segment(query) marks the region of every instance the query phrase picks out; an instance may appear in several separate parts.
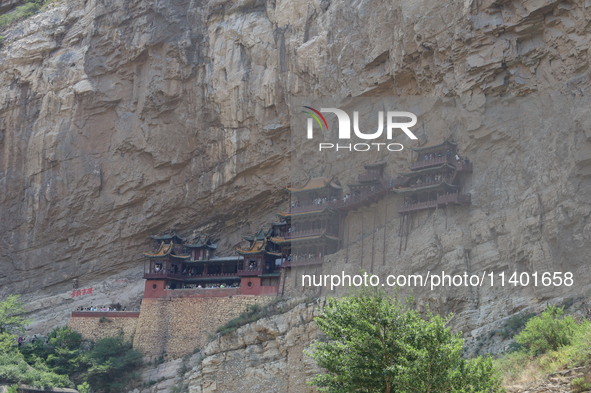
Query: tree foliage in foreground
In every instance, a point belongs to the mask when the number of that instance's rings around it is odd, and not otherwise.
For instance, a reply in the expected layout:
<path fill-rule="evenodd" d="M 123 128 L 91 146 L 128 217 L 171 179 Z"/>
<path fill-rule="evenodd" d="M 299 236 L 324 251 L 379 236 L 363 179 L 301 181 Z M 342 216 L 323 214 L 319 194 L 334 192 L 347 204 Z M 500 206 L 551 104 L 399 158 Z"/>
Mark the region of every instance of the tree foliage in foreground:
<path fill-rule="evenodd" d="M 56 386 L 65 387 L 72 387 L 73 385 L 67 376 L 57 374 L 51 371 L 44 362 L 39 362 L 27 363 L 23 354 L 18 350 L 16 333 L 22 332 L 27 321 L 21 316 L 24 312 L 24 307 L 18 295 L 10 295 L 4 301 L 0 301 L 0 383 L 4 383 L 17 384 L 21 383 L 43 388 L 48 388 Z"/>
<path fill-rule="evenodd" d="M 94 343 L 83 340 L 81 335 L 67 327 L 62 327 L 56 329 L 49 334 L 47 340 L 38 340 L 34 343 L 23 345 L 21 351 L 29 364 L 42 364 L 51 371 L 61 375 L 67 375 L 73 382 L 79 386 L 86 383 L 88 388 L 95 392 L 116 392 L 125 391 L 127 386 L 138 377 L 137 371 L 142 362 L 142 356 L 140 352 L 132 348 L 131 343 L 125 340 L 122 336 L 103 338 Z"/>
<path fill-rule="evenodd" d="M 445 326 L 447 320 L 433 314 L 424 319 L 419 313 L 400 304 L 397 300 L 381 295 L 329 299 L 322 313 L 315 320 L 328 339 L 317 343 L 310 354 L 326 372 L 316 375 L 311 381 L 320 391 L 332 393 L 363 393 L 426 392 L 431 393 L 446 392 L 469 393 L 502 391 L 499 378 L 489 358 L 462 359 L 463 339 Z"/>
<path fill-rule="evenodd" d="M 91 347 L 90 343 L 85 341 L 80 333 L 74 331 L 67 327 L 59 327 L 50 332 L 46 340 L 36 340 L 32 343 L 23 344 L 19 351 L 25 356 L 25 360 L 30 364 L 41 363 L 45 364 L 50 370 L 58 374 L 64 375 L 68 375 L 73 382 L 78 383 L 83 382 L 82 375 L 89 368 L 88 352 Z"/>
<path fill-rule="evenodd" d="M 122 336 L 100 339 L 94 343 L 84 340 L 81 335 L 67 327 L 55 328 L 45 339 L 38 339 L 18 346 L 17 337 L 14 333 L 23 331 L 27 321 L 21 317 L 24 308 L 18 296 L 9 296 L 5 301 L 0 301 L 0 383 L 26 384 L 41 388 L 62 387 L 73 387 L 77 383 L 81 392 L 109 393 L 126 391 L 126 387 L 138 377 L 138 370 L 142 362 L 142 354 L 136 350 Z"/>

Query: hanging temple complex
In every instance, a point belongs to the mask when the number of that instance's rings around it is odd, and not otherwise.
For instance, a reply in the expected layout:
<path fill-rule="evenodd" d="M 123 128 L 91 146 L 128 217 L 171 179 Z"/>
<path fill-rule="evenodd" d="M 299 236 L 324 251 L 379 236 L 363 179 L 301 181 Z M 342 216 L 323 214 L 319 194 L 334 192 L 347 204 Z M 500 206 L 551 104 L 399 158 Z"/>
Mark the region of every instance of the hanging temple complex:
<path fill-rule="evenodd" d="M 144 279 L 145 289 L 140 312 L 129 316 L 136 320 L 126 328 L 123 313 L 109 313 L 119 330 L 133 337 L 134 345 L 148 355 L 184 356 L 187 352 L 187 338 L 199 346 L 216 327 L 239 315 L 250 304 L 263 302 L 266 297 L 286 294 L 286 277 L 293 271 L 303 268 L 321 268 L 326 256 L 341 250 L 345 236 L 343 222 L 349 212 L 370 205 L 391 194 L 399 194 L 402 198 L 399 210 L 399 253 L 405 248 L 409 233 L 411 215 L 421 211 L 445 208 L 451 205 L 466 206 L 471 204 L 471 196 L 461 192 L 465 175 L 472 173 L 472 163 L 459 155 L 456 144 L 449 139 L 441 144 L 413 149 L 414 158 L 409 171 L 389 180 L 385 176 L 385 162 L 366 165 L 354 184 L 349 184 L 346 194 L 337 180 L 321 177 L 311 179 L 300 188 L 288 188 L 290 199 L 288 208 L 277 213 L 277 220 L 253 235 L 244 237 L 244 246 L 237 248 L 232 256 L 216 256 L 217 242 L 207 235 L 197 233 L 185 239 L 174 232 L 151 236 L 154 251 L 145 253 Z M 97 334 L 96 319 L 97 313 L 74 312 L 69 325 L 89 335 Z"/>

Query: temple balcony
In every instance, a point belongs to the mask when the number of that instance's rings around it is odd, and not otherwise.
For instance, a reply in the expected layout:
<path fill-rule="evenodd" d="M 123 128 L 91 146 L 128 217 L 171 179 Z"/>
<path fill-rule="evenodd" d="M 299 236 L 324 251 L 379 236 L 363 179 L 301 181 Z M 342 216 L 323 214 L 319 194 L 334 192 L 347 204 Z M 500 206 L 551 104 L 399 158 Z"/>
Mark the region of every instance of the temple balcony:
<path fill-rule="evenodd" d="M 471 205 L 471 194 L 449 193 L 450 194 L 439 195 L 436 200 L 432 200 L 421 202 L 414 203 L 403 206 L 399 209 L 399 213 L 407 213 L 411 212 L 436 208 L 440 206 L 445 206 L 450 204 L 459 205 Z"/>
<path fill-rule="evenodd" d="M 325 228 L 321 228 L 323 229 L 315 229 L 300 231 L 285 232 L 282 236 L 286 239 L 293 239 L 305 237 L 318 236 L 325 234 L 327 232 Z"/>
<path fill-rule="evenodd" d="M 430 201 L 418 202 L 416 203 L 408 204 L 404 206 L 399 209 L 399 213 L 405 213 L 435 208 L 439 205 L 438 204 L 437 200 L 434 200 Z"/>
<path fill-rule="evenodd" d="M 325 209 L 351 209 L 360 207 L 364 205 L 373 203 L 383 196 L 388 190 L 390 188 L 382 183 L 375 185 L 373 190 L 366 190 L 357 195 L 352 195 L 348 197 L 343 197 L 340 199 L 334 199 L 329 201 L 318 203 L 309 203 L 291 206 L 289 210 L 290 214 L 311 212 L 314 211 L 321 211 Z"/>
<path fill-rule="evenodd" d="M 169 273 L 162 271 L 158 272 L 149 272 L 144 274 L 144 279 L 182 279 L 186 278 L 184 275 L 176 273 Z"/>
<path fill-rule="evenodd" d="M 315 203 L 308 203 L 290 207 L 289 212 L 293 214 L 296 213 L 302 213 L 314 211 L 320 211 L 330 207 L 334 206 L 336 201 L 325 201 L 327 202 Z"/>
<path fill-rule="evenodd" d="M 451 183 L 451 179 L 447 177 L 437 181 L 433 180 L 427 180 L 423 181 L 420 183 L 416 183 L 412 185 L 406 187 L 404 188 L 412 189 L 416 189 L 433 185 L 444 183 Z"/>
<path fill-rule="evenodd" d="M 425 160 L 420 160 L 412 162 L 410 166 L 411 170 L 416 170 L 425 168 L 433 166 L 441 165 L 446 163 L 450 164 L 454 164 L 456 162 L 453 157 L 449 157 L 445 155 L 441 157 L 434 157 L 433 159 Z"/>
<path fill-rule="evenodd" d="M 228 278 L 237 277 L 240 275 L 237 273 L 212 273 L 192 275 L 190 274 L 170 273 L 162 272 L 151 272 L 149 273 L 145 273 L 144 276 L 145 279 L 167 279 L 188 280 L 192 279 L 213 278 Z"/>

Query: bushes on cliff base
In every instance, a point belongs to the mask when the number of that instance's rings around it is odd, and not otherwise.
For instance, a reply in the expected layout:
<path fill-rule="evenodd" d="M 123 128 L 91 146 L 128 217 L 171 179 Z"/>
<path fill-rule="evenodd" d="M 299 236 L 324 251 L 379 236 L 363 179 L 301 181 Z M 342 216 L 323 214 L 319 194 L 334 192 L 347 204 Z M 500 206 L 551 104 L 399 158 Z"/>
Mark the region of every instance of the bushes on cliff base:
<path fill-rule="evenodd" d="M 550 306 L 540 315 L 529 320 L 522 331 L 515 336 L 515 341 L 523 347 L 528 354 L 533 355 L 539 355 L 551 351 L 555 351 L 560 348 L 571 344 L 575 334 L 585 328 L 587 323 L 577 323 L 572 316 L 565 316 L 562 308 Z"/>
<path fill-rule="evenodd" d="M 500 357 L 496 362 L 503 375 L 505 383 L 521 382 L 527 382 L 562 369 L 591 365 L 591 323 L 585 319 L 577 320 L 572 316 L 565 315 L 563 308 L 549 306 L 543 313 L 528 320 L 523 330 L 514 337 L 519 349 Z"/>

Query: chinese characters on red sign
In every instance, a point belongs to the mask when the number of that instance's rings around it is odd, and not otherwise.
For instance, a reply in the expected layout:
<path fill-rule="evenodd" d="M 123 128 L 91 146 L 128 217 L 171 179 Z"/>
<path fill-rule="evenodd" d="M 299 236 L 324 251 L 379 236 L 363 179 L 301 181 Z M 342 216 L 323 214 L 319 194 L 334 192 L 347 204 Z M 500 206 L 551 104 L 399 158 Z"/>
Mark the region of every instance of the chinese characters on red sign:
<path fill-rule="evenodd" d="M 86 288 L 82 289 L 73 290 L 70 297 L 76 297 L 84 295 L 88 295 L 93 293 L 93 288 Z"/>

